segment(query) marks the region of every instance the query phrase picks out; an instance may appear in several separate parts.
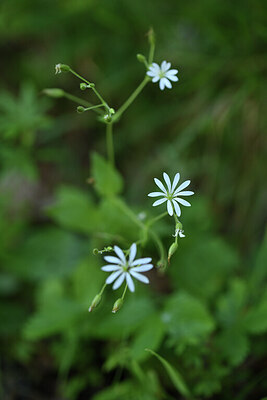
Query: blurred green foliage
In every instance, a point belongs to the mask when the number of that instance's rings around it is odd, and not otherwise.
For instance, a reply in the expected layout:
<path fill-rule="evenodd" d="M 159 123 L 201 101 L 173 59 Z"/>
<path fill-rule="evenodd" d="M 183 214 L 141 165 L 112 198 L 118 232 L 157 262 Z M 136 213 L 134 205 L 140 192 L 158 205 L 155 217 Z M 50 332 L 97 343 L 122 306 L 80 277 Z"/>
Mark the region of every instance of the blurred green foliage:
<path fill-rule="evenodd" d="M 2 0 L 0 7 L 1 89 L 0 94 L 0 318 L 1 355 L 0 394 L 5 398 L 50 398 L 106 400 L 145 400 L 191 398 L 206 398 L 245 400 L 266 397 L 266 358 L 267 304 L 266 289 L 267 267 L 266 202 L 266 78 L 266 5 L 261 0 L 167 2 L 72 0 Z M 163 170 L 172 175 L 180 170 L 182 178 L 190 177 L 195 193 L 191 208 L 183 211 L 183 223 L 186 234 L 165 276 L 152 271 L 150 287 L 137 286 L 137 293 L 128 295 L 122 308 L 115 316 L 110 312 L 117 295 L 109 288 L 97 310 L 89 315 L 87 310 L 93 297 L 100 289 L 106 276 L 101 270 L 101 256 L 92 256 L 92 248 L 113 244 L 128 245 L 139 238 L 140 230 L 130 214 L 125 213 L 124 197 L 136 215 L 144 211 L 151 216 L 155 212 L 146 196 L 153 188 L 152 176 L 160 176 Z M 154 26 L 157 36 L 155 61 L 168 60 L 179 69 L 179 83 L 161 93 L 156 85 L 149 85 L 115 127 L 116 170 L 105 162 L 105 138 L 103 128 L 93 114 L 76 114 L 76 105 L 62 98 L 49 100 L 41 94 L 44 88 L 58 87 L 90 101 L 90 94 L 79 91 L 79 80 L 68 74 L 54 75 L 54 64 L 64 61 L 95 84 L 116 111 L 143 78 L 144 69 L 134 56 L 147 51 L 147 31 Z M 167 218 L 154 226 L 168 249 L 172 223 Z M 153 245 L 149 243 L 144 251 L 156 262 L 158 255 Z"/>

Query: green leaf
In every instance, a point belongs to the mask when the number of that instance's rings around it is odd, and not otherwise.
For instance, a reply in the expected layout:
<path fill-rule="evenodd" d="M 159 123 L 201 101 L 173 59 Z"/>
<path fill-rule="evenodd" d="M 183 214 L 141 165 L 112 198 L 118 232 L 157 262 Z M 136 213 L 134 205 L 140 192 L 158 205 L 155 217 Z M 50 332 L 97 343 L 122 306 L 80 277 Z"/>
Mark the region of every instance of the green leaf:
<path fill-rule="evenodd" d="M 251 334 L 261 334 L 267 331 L 267 295 L 266 292 L 262 299 L 257 306 L 254 307 L 250 310 L 248 312 L 245 317 L 245 320 L 244 325 L 247 332 Z"/>
<path fill-rule="evenodd" d="M 27 237 L 24 243 L 16 249 L 16 252 L 10 257 L 8 265 L 10 269 L 17 275 L 29 280 L 39 280 L 46 279 L 51 277 L 66 276 L 70 274 L 80 260 L 84 258 L 89 249 L 87 242 L 71 234 L 56 228 L 44 228 L 40 231 L 36 231 L 29 235 Z"/>
<path fill-rule="evenodd" d="M 178 344 L 194 344 L 200 342 L 212 332 L 215 326 L 214 320 L 203 303 L 196 298 L 185 292 L 181 292 L 171 296 L 166 305 L 162 318 L 165 323 L 171 339 Z"/>
<path fill-rule="evenodd" d="M 123 185 L 122 177 L 114 167 L 107 161 L 102 157 L 96 153 L 94 153 L 92 159 L 92 174 L 95 181 L 95 187 L 98 193 L 103 196 L 112 196 L 121 193 Z"/>
<path fill-rule="evenodd" d="M 63 186 L 58 189 L 55 203 L 47 209 L 46 213 L 51 217 L 59 224 L 65 228 L 87 234 L 95 231 L 98 220 L 98 215 L 96 207 L 92 202 L 89 196 L 82 191 L 76 188 L 68 186 Z"/>
<path fill-rule="evenodd" d="M 145 350 L 149 352 L 153 355 L 161 362 L 164 367 L 177 391 L 187 398 L 190 397 L 190 392 L 183 378 L 179 372 L 166 360 L 155 352 L 148 348 Z"/>
<path fill-rule="evenodd" d="M 237 327 L 234 329 L 228 329 L 222 332 L 216 339 L 217 344 L 222 355 L 222 357 L 228 361 L 231 366 L 236 366 L 242 363 L 247 355 L 249 350 L 249 341 L 246 335 L 242 331 L 242 327 L 239 331 Z"/>
<path fill-rule="evenodd" d="M 138 361 L 142 361 L 147 357 L 147 353 L 144 350 L 149 346 L 153 350 L 157 350 L 161 343 L 164 335 L 164 325 L 159 317 L 156 314 L 147 319 L 147 320 L 141 327 L 139 331 L 135 335 L 133 343 L 131 346 L 131 355 L 134 360 Z"/>

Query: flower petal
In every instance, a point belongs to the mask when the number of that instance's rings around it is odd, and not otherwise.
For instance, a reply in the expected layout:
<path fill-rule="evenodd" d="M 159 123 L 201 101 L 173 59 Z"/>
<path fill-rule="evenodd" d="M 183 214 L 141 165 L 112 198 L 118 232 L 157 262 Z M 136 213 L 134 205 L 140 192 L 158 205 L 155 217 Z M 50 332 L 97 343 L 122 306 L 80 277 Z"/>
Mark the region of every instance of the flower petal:
<path fill-rule="evenodd" d="M 153 266 L 152 264 L 145 264 L 147 265 L 143 265 L 136 267 L 131 268 L 131 271 L 140 272 L 145 272 L 150 270 L 154 267 Z"/>
<path fill-rule="evenodd" d="M 117 255 L 121 260 L 123 263 L 124 264 L 126 263 L 126 259 L 124 254 L 123 252 L 118 246 L 114 246 L 114 250 Z"/>
<path fill-rule="evenodd" d="M 179 204 L 173 199 L 172 203 L 173 203 L 175 210 L 175 212 L 179 218 L 181 215 L 181 210 Z"/>
<path fill-rule="evenodd" d="M 150 197 L 166 196 L 165 195 L 165 194 L 161 192 L 152 192 L 147 195 Z"/>
<path fill-rule="evenodd" d="M 156 75 L 156 74 L 153 70 L 149 70 L 149 72 L 148 70 L 146 74 L 151 77 L 155 77 Z"/>
<path fill-rule="evenodd" d="M 165 182 L 167 186 L 169 193 L 171 190 L 171 182 L 168 174 L 164 172 L 163 175 Z"/>
<path fill-rule="evenodd" d="M 101 266 L 101 270 L 102 270 L 106 272 L 116 271 L 121 269 L 121 266 L 113 265 L 106 265 L 102 267 Z"/>
<path fill-rule="evenodd" d="M 172 216 L 173 214 L 173 209 L 172 204 L 170 200 L 168 200 L 167 203 L 167 210 L 169 215 Z"/>
<path fill-rule="evenodd" d="M 161 78 L 159 84 L 160 89 L 163 90 L 164 90 L 165 86 L 165 81 L 166 79 L 165 78 Z"/>
<path fill-rule="evenodd" d="M 164 81 L 165 86 L 170 89 L 172 88 L 172 85 L 170 81 L 165 77 L 161 79 L 165 80 Z"/>
<path fill-rule="evenodd" d="M 153 62 L 151 67 L 149 68 L 155 70 L 156 71 L 160 71 L 160 67 L 157 63 Z"/>
<path fill-rule="evenodd" d="M 131 247 L 130 246 L 129 261 L 130 266 L 133 261 L 136 255 L 137 249 L 136 243 L 133 243 Z"/>
<path fill-rule="evenodd" d="M 110 284 L 120 275 L 124 273 L 120 270 L 118 271 L 117 271 L 111 274 L 106 280 L 106 284 Z"/>
<path fill-rule="evenodd" d="M 179 79 L 177 76 L 173 75 L 167 75 L 166 73 L 166 78 L 174 82 L 178 81 Z"/>
<path fill-rule="evenodd" d="M 126 278 L 127 284 L 129 288 L 130 291 L 133 292 L 135 291 L 135 288 L 134 283 L 130 275 L 130 273 L 126 273 Z"/>
<path fill-rule="evenodd" d="M 179 192 L 179 196 L 182 196 L 180 195 L 185 196 L 189 196 L 194 194 L 194 192 L 192 191 L 181 191 L 183 192 Z"/>
<path fill-rule="evenodd" d="M 153 206 L 157 206 L 161 204 L 166 201 L 167 201 L 167 198 L 165 197 L 162 199 L 157 200 L 151 205 Z"/>
<path fill-rule="evenodd" d="M 159 179 L 155 178 L 154 177 L 154 181 L 159 188 L 166 194 L 167 194 L 167 192 L 163 184 Z"/>
<path fill-rule="evenodd" d="M 161 64 L 161 68 L 162 72 L 166 72 L 171 66 L 171 63 L 169 62 L 163 61 Z"/>
<path fill-rule="evenodd" d="M 118 258 L 113 256 L 105 256 L 104 259 L 106 261 L 109 263 L 113 263 L 117 265 L 119 265 L 124 264 L 121 262 L 123 261 Z"/>
<path fill-rule="evenodd" d="M 119 276 L 119 277 L 115 282 L 112 288 L 114 290 L 118 289 L 121 285 L 123 282 L 125 278 L 126 273 L 125 272 L 120 275 L 122 276 Z"/>
<path fill-rule="evenodd" d="M 136 260 L 132 262 L 131 266 L 137 266 L 147 264 L 151 262 L 152 258 L 148 257 L 145 258 L 137 259 Z"/>
<path fill-rule="evenodd" d="M 170 69 L 172 70 L 168 70 L 166 73 L 166 77 L 168 75 L 175 75 L 179 72 L 178 71 L 177 69 Z"/>
<path fill-rule="evenodd" d="M 191 205 L 189 202 L 183 199 L 181 199 L 177 197 L 178 198 L 173 199 L 176 201 L 185 206 L 190 207 Z"/>
<path fill-rule="evenodd" d="M 142 282 L 147 284 L 149 283 L 149 279 L 145 276 L 137 272 L 130 270 L 130 274 L 138 280 Z"/>
<path fill-rule="evenodd" d="M 174 178 L 171 190 L 171 192 L 175 192 L 174 191 L 179 181 L 180 177 L 180 173 L 176 173 L 175 177 Z"/>
<path fill-rule="evenodd" d="M 182 190 L 188 186 L 189 186 L 189 185 L 191 181 L 189 180 L 187 180 L 181 184 L 176 190 L 174 194 L 174 196 L 175 196 Z"/>
<path fill-rule="evenodd" d="M 153 77 L 152 82 L 154 83 L 159 81 L 160 77 L 157 75 Z"/>

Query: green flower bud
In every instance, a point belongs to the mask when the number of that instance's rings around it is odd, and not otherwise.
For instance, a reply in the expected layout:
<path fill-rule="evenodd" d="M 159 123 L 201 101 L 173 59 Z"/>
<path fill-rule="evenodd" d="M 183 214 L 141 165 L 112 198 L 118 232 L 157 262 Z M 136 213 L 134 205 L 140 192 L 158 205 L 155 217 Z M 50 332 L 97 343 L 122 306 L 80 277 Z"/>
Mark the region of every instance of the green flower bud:
<path fill-rule="evenodd" d="M 110 115 L 115 114 L 115 110 L 113 108 L 109 108 L 109 111 Z"/>
<path fill-rule="evenodd" d="M 96 248 L 93 249 L 93 254 L 96 255 L 100 254 L 99 253 L 99 250 Z"/>
<path fill-rule="evenodd" d="M 178 247 L 178 243 L 177 242 L 173 242 L 168 251 L 168 262 L 170 262 L 170 259 L 174 253 L 175 253 Z"/>
<path fill-rule="evenodd" d="M 58 74 L 62 72 L 69 72 L 71 68 L 67 65 L 63 64 L 58 63 L 60 64 L 56 64 L 55 69 L 55 73 Z"/>
<path fill-rule="evenodd" d="M 56 88 L 46 88 L 48 89 L 44 89 L 43 92 L 46 95 L 51 97 L 56 98 L 64 97 L 64 91 L 62 89 Z"/>
<path fill-rule="evenodd" d="M 86 109 L 82 106 L 78 106 L 77 108 L 77 112 L 79 113 L 83 113 L 85 110 Z"/>
<path fill-rule="evenodd" d="M 118 298 L 120 299 L 117 299 L 113 306 L 112 313 L 116 313 L 122 306 L 123 304 L 123 300 L 122 298 Z"/>
<path fill-rule="evenodd" d="M 94 88 L 95 86 L 95 84 L 94 83 L 90 83 L 86 86 L 89 88 Z"/>
<path fill-rule="evenodd" d="M 113 247 L 112 246 L 108 246 L 107 248 L 106 246 L 106 251 L 112 251 L 113 249 Z"/>
<path fill-rule="evenodd" d="M 183 226 L 181 222 L 177 222 L 176 225 L 176 231 L 178 229 L 179 230 L 184 230 L 182 229 L 183 227 Z"/>
<path fill-rule="evenodd" d="M 87 84 L 83 82 L 84 83 L 80 83 L 80 89 L 82 90 L 86 90 L 88 86 Z"/>
<path fill-rule="evenodd" d="M 92 312 L 94 308 L 96 308 L 99 304 L 101 302 L 102 296 L 99 294 L 97 294 L 94 298 L 88 310 L 90 312 Z"/>
<path fill-rule="evenodd" d="M 140 63 L 145 63 L 146 61 L 146 57 L 142 54 L 137 54 L 136 56 L 138 61 L 142 62 Z"/>

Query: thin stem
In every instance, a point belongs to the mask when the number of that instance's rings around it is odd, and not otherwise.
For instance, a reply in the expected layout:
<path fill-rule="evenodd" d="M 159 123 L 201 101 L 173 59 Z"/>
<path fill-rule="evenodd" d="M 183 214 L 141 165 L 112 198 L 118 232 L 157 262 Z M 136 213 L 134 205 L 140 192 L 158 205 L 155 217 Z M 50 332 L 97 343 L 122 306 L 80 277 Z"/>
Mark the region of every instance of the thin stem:
<path fill-rule="evenodd" d="M 148 221 L 146 225 L 147 225 L 147 227 L 151 226 L 152 225 L 157 221 L 164 217 L 169 213 L 167 211 L 161 214 L 156 217 L 155 217 Z"/>
<path fill-rule="evenodd" d="M 105 283 L 102 288 L 100 292 L 99 293 L 99 294 L 101 297 L 107 285 L 106 283 Z"/>
<path fill-rule="evenodd" d="M 127 282 L 126 284 L 121 298 L 123 300 L 125 296 L 128 286 Z"/>
<path fill-rule="evenodd" d="M 90 82 L 84 78 L 74 71 L 75 70 L 70 69 L 70 72 L 77 77 L 89 85 L 90 85 Z"/>
<path fill-rule="evenodd" d="M 143 80 L 136 89 L 125 102 L 119 109 L 115 114 L 113 118 L 113 121 L 117 121 L 126 110 L 132 103 L 135 99 L 140 93 L 146 85 L 150 80 L 150 78 L 146 76 L 145 77 Z"/>
<path fill-rule="evenodd" d="M 99 105 L 92 106 L 84 109 L 84 111 L 86 111 L 93 110 L 97 108 L 105 106 L 103 104 L 99 104 Z"/>
<path fill-rule="evenodd" d="M 152 64 L 154 57 L 155 47 L 155 43 L 154 40 L 151 44 L 149 54 L 148 60 L 149 64 Z"/>
<path fill-rule="evenodd" d="M 106 126 L 106 141 L 107 151 L 108 157 L 110 164 L 114 166 L 114 153 L 113 136 L 113 124 L 111 123 L 107 123 Z"/>
<path fill-rule="evenodd" d="M 91 103 L 79 98 L 79 97 L 74 96 L 66 92 L 64 92 L 64 97 L 76 103 L 85 107 L 92 107 L 93 105 Z M 99 109 L 94 109 L 92 110 L 99 114 L 103 114 L 102 113 Z"/>

